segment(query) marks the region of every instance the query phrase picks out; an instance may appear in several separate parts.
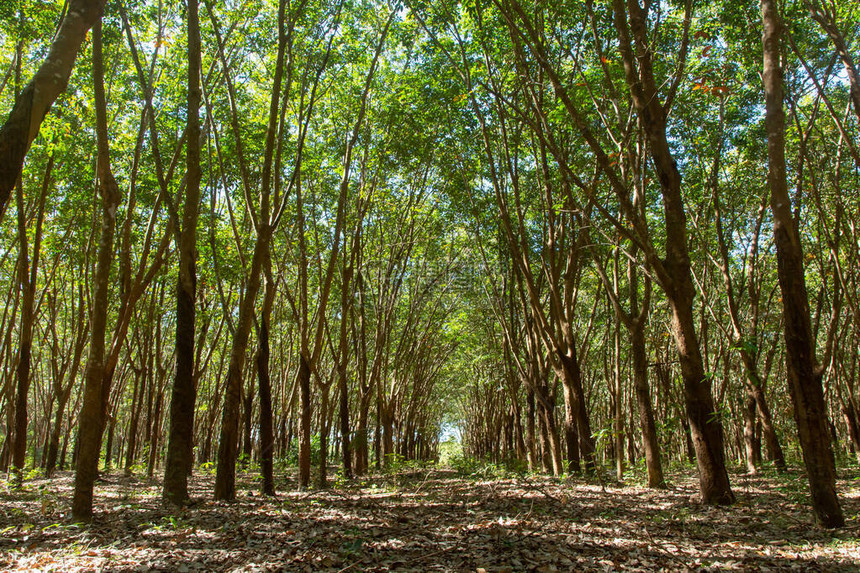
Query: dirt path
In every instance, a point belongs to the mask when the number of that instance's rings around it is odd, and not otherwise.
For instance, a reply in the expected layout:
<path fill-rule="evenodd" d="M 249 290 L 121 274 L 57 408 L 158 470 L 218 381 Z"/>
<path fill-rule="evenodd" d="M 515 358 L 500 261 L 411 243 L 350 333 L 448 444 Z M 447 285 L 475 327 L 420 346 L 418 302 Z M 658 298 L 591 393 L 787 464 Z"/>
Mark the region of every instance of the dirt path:
<path fill-rule="evenodd" d="M 193 485 L 199 504 L 173 517 L 160 505 L 158 483 L 111 474 L 97 487 L 98 519 L 88 528 L 68 524 L 66 517 L 71 491 L 71 475 L 25 482 L 24 491 L 0 490 L 0 570 L 79 571 L 451 571 L 498 572 L 707 570 L 782 571 L 860 571 L 860 479 L 855 472 L 839 481 L 849 527 L 834 533 L 815 528 L 805 502 L 803 478 L 796 473 L 787 478 L 734 476 L 733 483 L 739 502 L 728 510 L 696 505 L 694 480 L 675 476 L 670 491 L 656 492 L 637 487 L 610 486 L 536 478 L 489 480 L 461 479 L 451 472 L 425 471 L 378 478 L 321 492 L 284 491 L 274 500 L 251 494 L 253 475 L 243 476 L 238 501 L 230 504 L 211 502 L 212 475 L 197 476 Z"/>

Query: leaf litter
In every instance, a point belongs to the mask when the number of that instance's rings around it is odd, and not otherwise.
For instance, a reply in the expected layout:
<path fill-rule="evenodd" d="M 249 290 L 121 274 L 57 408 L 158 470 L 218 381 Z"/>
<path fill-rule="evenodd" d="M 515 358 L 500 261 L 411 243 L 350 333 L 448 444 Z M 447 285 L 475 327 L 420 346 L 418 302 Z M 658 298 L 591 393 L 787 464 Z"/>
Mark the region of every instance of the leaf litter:
<path fill-rule="evenodd" d="M 838 486 L 848 523 L 842 530 L 829 531 L 816 527 L 807 505 L 802 472 L 785 477 L 736 475 L 734 480 L 738 503 L 726 509 L 696 504 L 696 479 L 675 474 L 670 490 L 656 491 L 632 485 L 530 476 L 488 480 L 464 478 L 451 471 L 432 469 L 355 480 L 326 490 L 295 491 L 295 480 L 283 479 L 277 498 L 260 497 L 253 473 L 240 473 L 238 499 L 229 503 L 211 501 L 212 474 L 196 474 L 190 485 L 195 505 L 178 511 L 162 505 L 158 480 L 108 473 L 96 484 L 96 519 L 88 526 L 73 525 L 67 517 L 73 486 L 73 475 L 64 472 L 50 480 L 32 479 L 16 490 L 7 484 L 0 492 L 0 571 L 166 571 L 184 573 L 203 571 L 266 572 L 446 571 L 479 573 L 589 571 L 860 571 L 860 475 L 844 472 Z"/>

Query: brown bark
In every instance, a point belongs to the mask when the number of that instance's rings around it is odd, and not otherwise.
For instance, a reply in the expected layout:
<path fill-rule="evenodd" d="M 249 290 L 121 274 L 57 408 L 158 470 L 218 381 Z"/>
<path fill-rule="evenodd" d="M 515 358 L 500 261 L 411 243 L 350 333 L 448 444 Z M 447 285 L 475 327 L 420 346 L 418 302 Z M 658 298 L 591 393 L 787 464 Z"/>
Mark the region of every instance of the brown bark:
<path fill-rule="evenodd" d="M 300 391 L 300 409 L 299 486 L 302 490 L 308 488 L 310 484 L 311 452 L 311 416 L 312 418 L 310 387 L 312 373 L 309 360 L 303 353 L 299 355 L 299 368 L 297 374 L 297 381 Z"/>
<path fill-rule="evenodd" d="M 666 111 L 661 103 L 653 71 L 646 19 L 647 15 L 636 0 L 613 0 L 615 25 L 629 90 L 648 142 L 651 158 L 659 179 L 663 201 L 666 236 L 666 253 L 663 261 L 652 261 L 652 266 L 666 294 L 672 314 L 672 331 L 679 357 L 684 385 L 684 398 L 697 462 L 702 500 L 706 504 L 732 504 L 735 499 L 731 489 L 725 463 L 722 424 L 714 405 L 710 379 L 706 376 L 697 334 L 693 305 L 695 290 L 692 278 L 687 240 L 686 213 L 683 201 L 681 176 L 671 151 L 667 135 Z M 630 35 L 632 30 L 633 46 Z"/>
<path fill-rule="evenodd" d="M 329 421 L 329 410 L 331 380 L 324 383 L 320 382 L 320 388 L 321 394 L 320 398 L 319 435 L 319 457 L 319 472 L 317 482 L 317 488 L 324 489 L 328 486 L 327 479 L 328 449 L 328 439 L 330 426 Z"/>
<path fill-rule="evenodd" d="M 527 387 L 526 403 L 527 407 L 526 426 L 526 437 L 528 468 L 530 472 L 534 472 L 537 468 L 535 422 L 535 402 L 534 393 L 531 387 Z"/>
<path fill-rule="evenodd" d="M 287 47 L 286 14 L 286 1 L 280 0 L 278 12 L 278 50 L 271 93 L 265 146 L 261 172 L 260 205 L 261 220 L 254 220 L 257 236 L 250 266 L 245 277 L 246 283 L 235 328 L 225 388 L 214 496 L 216 500 L 231 500 L 235 498 L 235 468 L 239 435 L 239 410 L 241 402 L 244 362 L 258 293 L 261 285 L 265 262 L 269 256 L 270 243 L 278 221 L 278 214 L 273 213 L 270 197 L 272 181 L 272 168 L 278 125 L 285 56 Z M 211 2 L 206 1 L 206 5 L 218 38 L 219 52 L 231 97 L 231 104 L 235 103 L 232 92 L 232 82 Z M 237 142 L 242 144 L 237 125 L 238 117 L 234 108 L 231 115 Z M 300 165 L 301 145 L 297 154 L 296 171 Z M 246 171 L 244 161 L 240 157 L 240 166 L 243 176 Z M 247 206 L 253 218 L 253 209 L 249 200 Z M 283 212 L 282 202 L 276 213 Z M 312 92 L 310 99 L 315 99 Z"/>
<path fill-rule="evenodd" d="M 170 409 L 169 433 L 162 495 L 164 500 L 175 505 L 185 505 L 189 500 L 187 482 L 193 463 L 193 442 L 195 407 L 197 390 L 195 380 L 195 337 L 197 276 L 196 271 L 197 247 L 197 225 L 200 203 L 200 186 L 202 174 L 200 164 L 200 117 L 201 92 L 200 81 L 201 53 L 198 8 L 198 0 L 187 0 L 188 76 L 186 158 L 186 195 L 178 248 L 179 268 L 176 291 L 176 326 L 175 339 L 176 359 Z"/>
<path fill-rule="evenodd" d="M 22 293 L 18 363 L 16 372 L 17 384 L 15 411 L 15 429 L 12 460 L 12 465 L 20 472 L 24 467 L 26 457 L 28 414 L 27 406 L 31 367 L 36 283 L 37 273 L 39 265 L 42 233 L 46 198 L 50 186 L 54 157 L 52 152 L 47 164 L 37 208 L 38 212 L 36 222 L 32 262 L 29 261 L 26 216 L 23 195 L 23 186 L 20 178 L 16 187 L 16 201 L 18 209 L 19 255 L 19 281 Z"/>
<path fill-rule="evenodd" d="M 260 319 L 260 327 L 258 337 L 257 371 L 260 402 L 260 414 L 259 418 L 260 432 L 260 458 L 262 485 L 261 490 L 263 495 L 274 496 L 275 492 L 273 471 L 274 445 L 273 417 L 270 374 L 269 370 L 270 350 L 269 340 L 271 313 L 275 297 L 275 286 L 271 276 L 271 269 L 267 268 L 264 302 Z"/>
<path fill-rule="evenodd" d="M 347 369 L 349 358 L 349 321 L 351 316 L 352 286 L 353 265 L 355 256 L 355 250 L 358 243 L 357 238 L 354 239 L 350 261 L 343 266 L 341 277 L 341 298 L 339 340 L 339 348 L 337 360 L 337 385 L 339 397 L 339 424 L 341 443 L 341 453 L 344 478 L 349 479 L 353 478 L 352 467 L 352 449 L 350 439 L 349 399 L 348 388 Z"/>
<path fill-rule="evenodd" d="M 638 264 L 633 260 L 629 260 L 627 270 L 630 312 L 624 310 L 621 305 L 616 271 L 611 282 L 599 260 L 595 267 L 611 301 L 616 317 L 625 327 L 629 333 L 632 368 L 633 384 L 642 436 L 650 488 L 662 489 L 666 487 L 661 458 L 661 453 L 657 433 L 648 377 L 648 360 L 645 333 L 645 328 L 650 310 L 651 288 L 650 278 L 645 279 L 644 294 L 641 304 L 639 298 L 639 279 Z M 633 256 L 638 251 L 634 247 Z"/>
<path fill-rule="evenodd" d="M 640 311 L 638 307 L 637 280 L 636 266 L 634 262 L 629 262 L 628 272 L 630 284 L 631 314 L 636 317 L 630 330 L 630 341 L 631 347 L 633 380 L 640 425 L 642 433 L 649 487 L 657 489 L 665 489 L 666 485 L 662 466 L 661 455 L 647 374 L 648 364 L 644 329 L 649 309 L 650 298 L 646 295 Z M 650 289 L 646 286 L 647 293 Z"/>
<path fill-rule="evenodd" d="M 117 208 L 121 198 L 119 188 L 110 168 L 110 152 L 108 144 L 107 121 L 100 20 L 94 25 L 93 44 L 93 71 L 96 117 L 96 130 L 98 149 L 98 165 L 99 193 L 101 197 L 102 220 L 92 305 L 90 347 L 86 370 L 83 404 L 79 416 L 77 445 L 78 449 L 72 515 L 76 521 L 88 521 L 92 519 L 93 486 L 97 475 L 102 435 L 105 423 L 106 395 L 104 384 L 105 339 L 108 305 L 110 270 L 113 258 L 113 248 Z"/>
<path fill-rule="evenodd" d="M 233 341 L 225 386 L 225 392 L 218 452 L 214 498 L 218 500 L 233 500 L 235 496 L 235 470 L 239 437 L 239 424 L 244 362 L 250 334 L 256 298 L 260 287 L 263 261 L 271 236 L 271 228 L 267 225 L 261 225 L 247 277 L 246 287 L 240 308 Z"/>
<path fill-rule="evenodd" d="M 785 116 L 783 106 L 783 73 L 780 61 L 780 47 L 783 28 L 776 0 L 761 0 L 763 27 L 763 77 L 766 109 L 765 126 L 768 136 L 768 183 L 771 193 L 771 210 L 773 214 L 775 243 L 777 249 L 778 277 L 783 300 L 784 330 L 789 388 L 794 406 L 794 414 L 811 491 L 813 508 L 817 519 L 822 526 L 831 528 L 844 526 L 844 519 L 835 488 L 835 463 L 831 445 L 822 384 L 822 372 L 815 362 L 815 346 L 812 332 L 809 303 L 805 280 L 801 240 L 792 213 L 787 181 L 785 151 Z"/>

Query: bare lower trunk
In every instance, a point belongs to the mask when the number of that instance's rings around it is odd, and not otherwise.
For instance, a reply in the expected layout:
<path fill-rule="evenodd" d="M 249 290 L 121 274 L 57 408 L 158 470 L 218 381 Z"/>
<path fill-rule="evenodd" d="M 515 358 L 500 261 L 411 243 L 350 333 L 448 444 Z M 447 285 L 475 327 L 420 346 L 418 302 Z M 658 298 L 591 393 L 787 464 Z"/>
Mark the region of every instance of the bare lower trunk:
<path fill-rule="evenodd" d="M 647 357 L 645 345 L 644 322 L 638 322 L 631 331 L 631 344 L 633 379 L 645 454 L 646 465 L 648 474 L 648 483 L 650 488 L 662 489 L 666 487 L 661 458 L 661 453 L 657 433 L 647 375 Z"/>
<path fill-rule="evenodd" d="M 271 496 L 275 495 L 273 471 L 274 436 L 271 390 L 271 383 L 269 373 L 269 319 L 265 314 L 262 318 L 259 336 L 259 350 L 257 360 L 257 368 L 260 402 L 260 457 L 262 480 L 262 494 Z M 267 289 L 271 287 L 267 283 Z"/>
<path fill-rule="evenodd" d="M 98 469 L 102 434 L 104 429 L 107 392 L 105 388 L 105 340 L 108 306 L 110 270 L 113 258 L 113 248 L 117 208 L 120 201 L 119 188 L 110 169 L 107 133 L 107 123 L 102 60 L 101 23 L 97 21 L 93 36 L 93 73 L 95 93 L 98 152 L 99 190 L 102 200 L 102 224 L 98 249 L 97 267 L 94 279 L 95 286 L 92 305 L 90 347 L 86 370 L 83 403 L 79 416 L 77 444 L 78 452 L 75 471 L 75 483 L 72 510 L 73 519 L 77 521 L 91 521 L 93 513 L 93 489 Z"/>
<path fill-rule="evenodd" d="M 541 406 L 542 422 L 542 428 L 545 428 L 546 435 L 544 436 L 545 442 L 545 452 L 549 458 L 549 468 L 553 474 L 558 476 L 562 475 L 565 471 L 562 454 L 562 449 L 553 411 Z"/>
<path fill-rule="evenodd" d="M 845 420 L 854 453 L 859 463 L 860 463 L 860 425 L 857 418 L 856 412 L 853 406 L 850 402 L 846 402 L 841 408 L 843 416 Z"/>
<path fill-rule="evenodd" d="M 756 433 L 756 405 L 754 399 L 748 394 L 744 397 L 743 410 L 743 436 L 747 473 L 752 474 L 756 474 L 761 460 L 761 453 L 757 446 Z"/>
<path fill-rule="evenodd" d="M 319 489 L 324 489 L 328 486 L 327 479 L 328 447 L 328 431 L 327 422 L 329 411 L 329 403 L 330 385 L 325 385 L 321 388 L 320 407 L 320 433 L 319 442 L 320 454 L 318 484 Z"/>
<path fill-rule="evenodd" d="M 238 447 L 239 431 L 239 415 L 245 354 L 247 350 L 256 298 L 260 287 L 263 261 L 271 236 L 271 228 L 262 224 L 259 229 L 252 260 L 247 279 L 247 283 L 241 305 L 230 356 L 226 383 L 220 436 L 219 441 L 214 496 L 215 500 L 231 500 L 235 498 L 235 470 Z"/>
<path fill-rule="evenodd" d="M 748 390 L 755 402 L 757 408 L 758 418 L 761 423 L 767 449 L 770 458 L 779 472 L 784 473 L 787 469 L 784 454 L 779 441 L 768 404 L 765 395 L 762 382 L 755 370 L 748 370 Z"/>
<path fill-rule="evenodd" d="M 530 472 L 536 471 L 536 452 L 535 429 L 535 400 L 533 390 L 529 387 L 527 390 L 527 396 L 526 400 L 527 406 L 526 437 L 527 445 L 528 467 Z"/>
<path fill-rule="evenodd" d="M 341 453 L 344 478 L 349 479 L 353 478 L 352 463 L 352 448 L 350 438 L 349 401 L 346 372 L 345 369 L 339 368 L 338 375 L 339 409 L 339 419 L 341 439 Z"/>
<path fill-rule="evenodd" d="M 306 356 L 300 352 L 299 360 L 298 381 L 300 392 L 300 433 L 299 456 L 299 487 L 304 490 L 310 486 L 311 461 L 311 427 L 312 415 L 310 389 L 311 373 L 310 365 Z"/>
<path fill-rule="evenodd" d="M 58 401 L 57 410 L 55 415 L 55 419 L 48 448 L 47 460 L 45 467 L 45 475 L 50 478 L 57 466 L 59 449 L 60 438 L 62 433 L 63 419 L 65 414 L 65 410 L 68 400 L 69 394 L 65 393 Z"/>
<path fill-rule="evenodd" d="M 196 291 L 197 225 L 199 209 L 201 172 L 200 163 L 200 132 L 199 111 L 201 98 L 200 81 L 200 38 L 197 0 L 187 0 L 188 69 L 188 106 L 187 125 L 186 194 L 182 225 L 179 241 L 179 269 L 176 293 L 177 308 L 175 341 L 176 363 L 171 399 L 169 433 L 162 498 L 176 505 L 184 505 L 189 499 L 187 480 L 192 471 L 194 422 L 197 389 L 195 378 L 195 353 Z"/>
<path fill-rule="evenodd" d="M 576 417 L 576 412 L 578 409 L 578 403 L 572 388 L 569 382 L 565 381 L 563 384 L 563 394 L 565 405 L 564 429 L 567 458 L 567 466 L 566 471 L 570 473 L 579 473 L 581 469 L 579 446 L 579 436 Z"/>
<path fill-rule="evenodd" d="M 825 527 L 842 527 L 845 520 L 835 490 L 835 463 L 831 445 L 821 377 L 823 371 L 816 367 L 815 344 L 812 334 L 809 304 L 804 272 L 802 247 L 792 211 L 788 192 L 785 153 L 785 117 L 783 107 L 783 74 L 780 61 L 780 45 L 783 28 L 775 0 L 761 0 L 763 28 L 763 76 L 766 108 L 765 125 L 768 136 L 768 183 L 770 188 L 780 289 L 782 293 L 788 381 L 794 407 L 794 414 L 812 496 L 812 504 L 818 521 Z"/>
<path fill-rule="evenodd" d="M 575 347 L 571 344 L 568 353 L 560 356 L 563 369 L 563 382 L 566 405 L 568 400 L 568 391 L 572 402 L 572 408 L 575 418 L 579 453 L 585 465 L 585 471 L 589 473 L 595 470 L 595 449 L 594 438 L 591 431 L 587 408 L 582 383 L 582 378 L 579 361 Z"/>

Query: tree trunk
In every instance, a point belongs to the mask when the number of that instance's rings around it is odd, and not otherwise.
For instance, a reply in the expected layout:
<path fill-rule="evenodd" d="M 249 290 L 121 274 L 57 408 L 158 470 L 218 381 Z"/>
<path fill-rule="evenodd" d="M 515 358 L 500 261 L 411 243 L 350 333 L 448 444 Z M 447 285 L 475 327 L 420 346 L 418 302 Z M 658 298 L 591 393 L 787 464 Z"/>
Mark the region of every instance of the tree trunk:
<path fill-rule="evenodd" d="M 243 418 L 242 446 L 241 449 L 240 462 L 243 468 L 247 468 L 252 461 L 253 455 L 252 425 L 253 413 L 256 376 L 249 376 L 247 391 L 244 393 L 242 402 L 243 406 L 242 410 Z"/>
<path fill-rule="evenodd" d="M 338 378 L 339 406 L 339 416 L 340 434 L 341 440 L 340 449 L 343 467 L 343 474 L 346 479 L 352 479 L 353 475 L 352 466 L 352 447 L 350 439 L 349 400 L 348 392 L 346 370 L 339 365 Z"/>
<path fill-rule="evenodd" d="M 263 261 L 271 236 L 271 227 L 262 224 L 259 229 L 251 264 L 247 277 L 247 282 L 241 305 L 231 350 L 227 376 L 218 452 L 214 498 L 218 500 L 233 500 L 235 496 L 235 468 L 238 449 L 239 429 L 239 409 L 241 404 L 242 382 L 245 356 L 249 339 L 256 298 L 260 287 Z"/>
<path fill-rule="evenodd" d="M 343 474 L 346 479 L 352 479 L 352 449 L 350 441 L 349 400 L 347 369 L 349 358 L 349 317 L 353 316 L 351 311 L 353 263 L 357 246 L 360 242 L 356 236 L 353 242 L 350 262 L 345 264 L 342 271 L 341 284 L 341 307 L 340 312 L 341 320 L 339 332 L 339 348 L 337 362 L 337 386 L 339 398 L 339 422 L 341 442 L 340 446 L 343 468 Z"/>
<path fill-rule="evenodd" d="M 18 209 L 19 253 L 19 280 L 22 292 L 22 300 L 20 320 L 19 351 L 17 370 L 17 388 L 15 406 L 15 428 L 12 461 L 13 466 L 19 473 L 23 470 L 26 458 L 28 414 L 27 406 L 31 369 L 34 315 L 35 292 L 46 197 L 49 186 L 54 159 L 52 154 L 49 159 L 39 201 L 34 243 L 32 266 L 29 262 L 25 207 L 23 197 L 23 186 L 20 178 L 16 187 L 16 201 Z"/>
<path fill-rule="evenodd" d="M 846 401 L 841 408 L 843 416 L 845 420 L 849 435 L 851 445 L 858 462 L 860 464 L 860 425 L 857 418 L 856 412 L 851 402 Z"/>
<path fill-rule="evenodd" d="M 552 411 L 545 407 L 542 408 L 546 433 L 546 437 L 551 466 L 554 475 L 559 476 L 563 474 L 565 470 L 561 452 L 561 445 L 554 416 Z"/>
<path fill-rule="evenodd" d="M 627 83 L 651 152 L 651 158 L 659 180 L 663 200 L 666 235 L 665 260 L 649 260 L 667 297 L 672 316 L 671 327 L 679 358 L 684 386 L 684 399 L 697 462 L 702 502 L 708 504 L 732 504 L 734 499 L 725 465 L 722 424 L 714 405 L 710 381 L 706 376 L 696 328 L 693 304 L 695 294 L 687 240 L 686 215 L 681 190 L 682 180 L 667 137 L 666 113 L 660 100 L 652 66 L 647 26 L 647 15 L 637 2 L 614 1 L 615 25 L 624 66 Z M 631 46 L 630 30 L 634 37 L 635 55 Z"/>
<path fill-rule="evenodd" d="M 754 398 L 747 393 L 743 401 L 743 438 L 745 454 L 745 461 L 748 474 L 755 475 L 758 471 L 758 466 L 761 460 L 761 455 L 760 451 L 757 447 L 756 436 L 756 406 Z"/>
<path fill-rule="evenodd" d="M 310 484 L 311 456 L 311 428 L 312 414 L 310 388 L 311 376 L 312 374 L 308 358 L 300 352 L 297 379 L 300 391 L 300 436 L 299 459 L 299 487 L 306 490 Z"/>
<path fill-rule="evenodd" d="M 613 415 L 614 421 L 615 458 L 616 466 L 616 479 L 622 482 L 624 474 L 624 426 L 623 407 L 624 397 L 621 370 L 621 357 L 620 334 L 619 324 L 616 322 L 613 331 L 613 357 L 614 365 L 613 369 L 614 387 L 614 411 Z"/>
<path fill-rule="evenodd" d="M 143 386 L 145 379 L 144 369 L 140 369 L 135 372 L 135 380 L 134 384 L 130 416 L 127 434 L 127 446 L 125 454 L 124 474 L 129 477 L 132 472 L 132 467 L 134 464 L 138 441 L 137 436 L 141 407 L 142 397 L 145 390 Z"/>
<path fill-rule="evenodd" d="M 63 421 L 65 410 L 71 392 L 64 392 L 59 398 L 50 440 L 45 468 L 45 473 L 46 477 L 51 477 L 54 471 L 57 466 L 58 458 L 60 437 L 62 432 Z"/>
<path fill-rule="evenodd" d="M 746 383 L 748 392 L 755 401 L 757 408 L 758 417 L 761 423 L 768 452 L 777 469 L 781 473 L 787 472 L 787 468 L 784 456 L 773 422 L 772 416 L 766 400 L 763 383 L 754 364 L 746 364 L 746 358 L 744 358 L 747 371 L 747 378 Z M 746 351 L 742 351 L 742 356 L 746 355 Z"/>
<path fill-rule="evenodd" d="M 574 343 L 570 343 L 566 354 L 560 354 L 561 361 L 564 373 L 562 380 L 564 388 L 566 405 L 568 400 L 568 391 L 572 400 L 573 410 L 575 416 L 578 439 L 579 453 L 585 464 L 585 471 L 589 473 L 595 470 L 595 451 L 594 438 L 591 431 L 582 383 L 582 378 L 578 355 Z"/>
<path fill-rule="evenodd" d="M 110 168 L 101 35 L 101 24 L 99 20 L 94 26 L 93 43 L 93 72 L 97 129 L 99 190 L 102 200 L 102 224 L 98 249 L 98 255 L 92 306 L 90 347 L 86 371 L 83 403 L 79 417 L 77 445 L 78 449 L 72 515 L 75 521 L 90 521 L 92 517 L 93 487 L 97 475 L 105 413 L 104 365 L 106 324 L 107 320 L 110 270 L 113 258 L 113 248 L 117 208 L 120 201 L 120 192 Z"/>
<path fill-rule="evenodd" d="M 319 442 L 320 453 L 318 483 L 318 489 L 325 489 L 327 486 L 328 440 L 329 429 L 327 422 L 329 413 L 330 383 L 321 384 L 320 411 L 320 419 Z"/>
<path fill-rule="evenodd" d="M 362 476 L 367 472 L 369 461 L 368 424 L 370 404 L 370 392 L 368 389 L 366 394 L 363 392 L 360 400 L 358 421 L 355 433 L 355 439 L 353 444 L 355 460 L 355 476 Z"/>
<path fill-rule="evenodd" d="M 526 401 L 527 407 L 526 434 L 528 467 L 530 472 L 536 471 L 536 452 L 535 429 L 535 403 L 534 392 L 529 385 L 527 389 Z"/>
<path fill-rule="evenodd" d="M 832 528 L 844 526 L 844 519 L 835 488 L 835 463 L 828 430 L 827 413 L 822 386 L 822 371 L 815 364 L 815 342 L 812 336 L 810 312 L 804 272 L 802 246 L 793 215 L 788 189 L 785 156 L 785 117 L 783 107 L 783 73 L 780 61 L 781 35 L 783 31 L 776 0 L 761 0 L 763 27 L 763 76 L 766 110 L 765 125 L 768 136 L 768 182 L 771 192 L 771 209 L 774 220 L 774 233 L 777 252 L 777 270 L 783 303 L 788 382 L 794 406 L 794 414 L 810 487 L 814 512 L 821 526 Z"/>
<path fill-rule="evenodd" d="M 651 400 L 650 387 L 647 376 L 647 358 L 644 328 L 644 320 L 637 320 L 630 332 L 631 340 L 632 365 L 634 388 L 643 440 L 649 487 L 655 489 L 664 489 L 666 485 L 662 467 L 661 454 L 652 404 Z"/>
<path fill-rule="evenodd" d="M 162 496 L 165 501 L 180 506 L 186 504 L 189 499 L 187 481 L 193 466 L 194 419 L 197 389 L 194 377 L 195 365 L 195 350 L 196 294 L 197 224 L 199 211 L 201 174 L 200 159 L 200 124 L 199 113 L 201 98 L 200 78 L 201 56 L 198 4 L 197 0 L 187 0 L 188 76 L 188 103 L 186 147 L 186 195 L 178 248 L 179 268 L 176 293 L 177 312 L 175 341 L 176 363 L 170 410 L 170 425 Z"/>
<path fill-rule="evenodd" d="M 274 496 L 275 492 L 273 469 L 274 439 L 270 373 L 269 369 L 270 351 L 269 339 L 271 311 L 274 303 L 275 291 L 274 282 L 267 276 L 264 301 L 261 317 L 258 340 L 259 348 L 257 358 L 257 369 L 260 404 L 260 414 L 259 418 L 260 430 L 260 458 L 263 495 Z"/>

